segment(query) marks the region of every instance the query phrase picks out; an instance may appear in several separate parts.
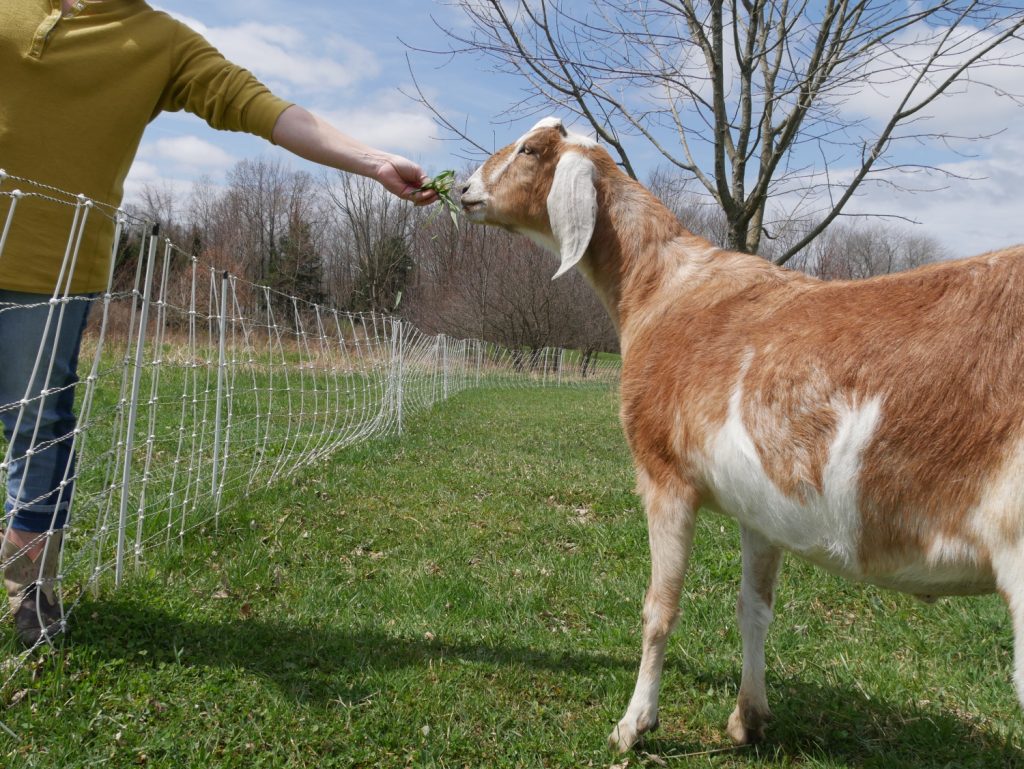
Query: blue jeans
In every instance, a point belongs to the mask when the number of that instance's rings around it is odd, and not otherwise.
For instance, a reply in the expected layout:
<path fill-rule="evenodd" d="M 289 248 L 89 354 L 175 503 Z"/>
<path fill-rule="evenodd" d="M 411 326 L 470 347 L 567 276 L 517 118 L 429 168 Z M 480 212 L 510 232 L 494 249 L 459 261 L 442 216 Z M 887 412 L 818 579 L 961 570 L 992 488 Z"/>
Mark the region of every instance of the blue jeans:
<path fill-rule="evenodd" d="M 4 520 L 13 528 L 31 532 L 38 532 L 65 527 L 72 494 L 75 463 L 73 448 L 76 419 L 73 409 L 80 343 L 91 304 L 91 295 L 75 297 L 65 303 L 55 304 L 51 315 L 48 295 L 0 290 L 0 419 L 8 445 L 7 489 Z M 44 352 L 36 365 L 40 344 Z"/>

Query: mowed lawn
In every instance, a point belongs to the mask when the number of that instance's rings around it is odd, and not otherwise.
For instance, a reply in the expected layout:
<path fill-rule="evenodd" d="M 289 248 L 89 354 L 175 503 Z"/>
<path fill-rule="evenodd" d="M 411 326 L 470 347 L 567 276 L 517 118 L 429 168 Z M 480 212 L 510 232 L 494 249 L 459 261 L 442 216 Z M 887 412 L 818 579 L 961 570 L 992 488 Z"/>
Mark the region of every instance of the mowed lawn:
<path fill-rule="evenodd" d="M 646 530 L 618 420 L 616 397 L 606 389 L 471 390 L 408 423 L 404 436 L 347 450 L 315 470 L 235 505 L 221 520 L 220 532 L 192 535 L 183 552 L 157 553 L 121 589 L 84 602 L 74 615 L 74 642 L 61 653 L 43 655 L 0 707 L 0 717 L 21 739 L 0 735 L 0 766 L 71 767 L 785 767 L 1024 767 L 1023 719 L 1011 686 L 1012 638 L 1006 609 L 997 597 L 946 600 L 930 607 L 907 597 L 851 585 L 788 557 L 768 648 L 768 687 L 776 719 L 758 748 L 730 749 L 723 732 L 737 689 L 741 659 L 734 610 L 739 574 L 737 527 L 708 513 L 701 520 L 679 626 L 671 640 L 662 691 L 661 728 L 632 754 L 616 758 L 605 747 L 606 735 L 621 715 L 633 687 L 640 650 L 640 609 L 648 571 Z"/>

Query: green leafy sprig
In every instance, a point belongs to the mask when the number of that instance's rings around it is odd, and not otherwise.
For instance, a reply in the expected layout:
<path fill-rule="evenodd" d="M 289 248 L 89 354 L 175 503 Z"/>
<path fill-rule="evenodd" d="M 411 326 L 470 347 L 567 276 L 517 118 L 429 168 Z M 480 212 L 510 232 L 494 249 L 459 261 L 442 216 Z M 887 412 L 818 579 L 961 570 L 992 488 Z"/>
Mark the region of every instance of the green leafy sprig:
<path fill-rule="evenodd" d="M 458 228 L 458 214 L 461 208 L 452 196 L 452 191 L 455 181 L 455 170 L 445 170 L 435 176 L 416 191 L 434 191 L 438 196 L 442 205 L 447 209 L 455 227 Z"/>

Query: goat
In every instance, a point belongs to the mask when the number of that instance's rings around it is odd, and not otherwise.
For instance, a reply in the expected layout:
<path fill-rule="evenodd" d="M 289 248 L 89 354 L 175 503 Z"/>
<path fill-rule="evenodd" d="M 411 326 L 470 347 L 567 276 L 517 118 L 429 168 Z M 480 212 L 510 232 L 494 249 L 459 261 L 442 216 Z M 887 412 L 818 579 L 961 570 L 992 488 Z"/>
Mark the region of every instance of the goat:
<path fill-rule="evenodd" d="M 561 256 L 556 278 L 577 265 L 602 299 L 620 335 L 622 355 L 621 418 L 634 461 L 648 526 L 652 573 L 643 606 L 642 657 L 634 693 L 608 744 L 623 752 L 658 724 L 658 695 L 667 639 L 675 623 L 698 509 L 707 508 L 735 518 L 741 527 L 742 573 L 737 612 L 743 655 L 740 689 L 726 732 L 737 745 L 759 740 L 770 714 L 765 689 L 765 641 L 783 549 L 848 578 L 923 597 L 1000 592 L 1009 605 L 1015 636 L 1015 686 L 1024 698 L 1024 246 L 866 280 L 825 282 L 771 264 L 760 257 L 723 250 L 688 232 L 651 192 L 624 174 L 596 141 L 568 132 L 559 119 L 549 117 L 486 161 L 462 189 L 461 204 L 469 220 L 521 232 Z"/>

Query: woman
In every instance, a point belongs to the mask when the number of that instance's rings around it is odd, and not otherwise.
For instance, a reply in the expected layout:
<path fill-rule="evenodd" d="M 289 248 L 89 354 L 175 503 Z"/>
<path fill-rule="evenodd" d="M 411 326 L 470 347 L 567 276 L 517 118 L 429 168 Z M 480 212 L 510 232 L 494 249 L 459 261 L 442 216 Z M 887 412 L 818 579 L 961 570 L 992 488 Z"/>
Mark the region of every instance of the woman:
<path fill-rule="evenodd" d="M 276 97 L 250 73 L 228 61 L 198 33 L 140 0 L 5 0 L 0 6 L 0 68 L 4 80 L 0 111 L 0 167 L 10 173 L 117 206 L 122 201 L 124 181 L 147 125 L 159 112 L 186 110 L 203 118 L 215 129 L 243 131 L 258 135 L 308 160 L 375 179 L 393 194 L 421 206 L 436 201 L 436 192 L 417 191 L 428 179 L 420 167 L 409 159 L 368 146 L 342 133 L 305 109 Z M 88 297 L 107 288 L 114 224 L 106 217 L 91 217 L 72 273 L 62 268 L 68 230 L 41 201 L 26 197 L 20 203 L 0 259 L 0 416 L 10 446 L 4 531 L 0 560 L 18 638 L 29 647 L 63 630 L 54 587 L 58 556 L 72 492 L 74 414 L 72 409 L 79 345 L 90 302 L 67 302 L 61 327 L 46 332 L 47 301 L 55 290 Z M 32 374 L 40 345 L 46 361 L 55 350 L 53 371 Z M 0 198 L 0 223 L 10 201 Z"/>

